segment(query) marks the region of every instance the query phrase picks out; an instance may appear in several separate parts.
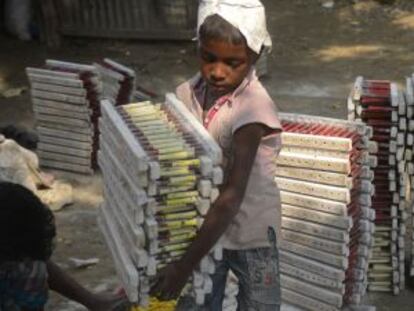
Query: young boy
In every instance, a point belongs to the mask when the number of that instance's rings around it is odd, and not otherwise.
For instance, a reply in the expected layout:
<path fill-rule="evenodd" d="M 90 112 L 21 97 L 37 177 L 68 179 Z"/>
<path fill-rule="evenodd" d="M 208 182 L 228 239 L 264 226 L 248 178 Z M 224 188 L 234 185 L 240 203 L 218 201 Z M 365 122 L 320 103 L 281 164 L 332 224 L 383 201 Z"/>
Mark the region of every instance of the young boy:
<path fill-rule="evenodd" d="M 218 266 L 213 277 L 213 292 L 207 300 L 206 310 L 221 311 L 227 274 L 230 269 L 237 275 L 240 287 L 238 298 L 239 310 L 280 310 L 280 294 L 278 256 L 276 241 L 276 234 L 280 229 L 280 201 L 279 192 L 274 182 L 275 167 L 274 158 L 280 149 L 280 136 L 281 128 L 276 107 L 264 88 L 258 80 L 253 67 L 260 54 L 266 46 L 270 48 L 271 42 L 266 27 L 264 8 L 258 0 L 206 0 L 200 2 L 198 35 L 199 43 L 200 74 L 177 88 L 177 95 L 208 130 L 222 148 L 224 157 L 225 182 L 222 187 L 220 195 L 210 210 L 199 233 L 187 252 L 180 261 L 165 268 L 158 276 L 156 285 L 152 288 L 152 293 L 163 300 L 177 297 L 196 266 L 219 239 L 224 248 L 224 259 Z M 196 310 L 195 305 L 189 310 Z"/>
<path fill-rule="evenodd" d="M 6 182 L 0 182 L 0 311 L 42 311 L 48 299 L 48 288 L 52 289 L 68 298 L 78 302 L 95 311 L 107 311 L 114 310 L 123 303 L 123 298 L 113 297 L 109 295 L 95 295 L 81 286 L 50 260 L 53 249 L 53 240 L 56 233 L 53 214 L 33 193 L 26 188 L 17 184 Z"/>

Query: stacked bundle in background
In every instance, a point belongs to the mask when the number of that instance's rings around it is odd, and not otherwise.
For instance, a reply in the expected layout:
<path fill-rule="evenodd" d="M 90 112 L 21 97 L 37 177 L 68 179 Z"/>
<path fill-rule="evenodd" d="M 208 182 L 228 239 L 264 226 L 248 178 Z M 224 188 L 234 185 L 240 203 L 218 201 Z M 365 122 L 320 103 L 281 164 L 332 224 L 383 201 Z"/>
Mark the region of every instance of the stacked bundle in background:
<path fill-rule="evenodd" d="M 404 99 L 394 83 L 387 81 L 366 80 L 358 76 L 348 101 L 349 119 L 354 120 L 360 120 L 372 128 L 374 134 L 372 140 L 378 143 L 378 151 L 377 155 L 378 165 L 374 170 L 374 182 L 376 193 L 372 201 L 372 207 L 376 213 L 376 224 L 375 241 L 373 251 L 373 256 L 370 261 L 369 278 L 369 291 L 387 291 L 397 294 L 404 288 L 405 280 L 405 244 L 406 196 L 407 178 L 406 174 L 407 162 L 412 160 L 412 152 L 406 152 L 408 123 L 407 118 L 408 113 L 412 114 L 412 109 L 408 110 Z"/>
<path fill-rule="evenodd" d="M 136 77 L 135 72 L 131 69 L 113 61 L 107 58 L 105 58 L 102 62 L 93 64 L 99 70 L 101 77 L 103 85 L 102 92 L 102 99 L 109 99 L 113 100 L 116 106 L 126 104 L 131 102 L 133 98 L 132 97 L 136 84 Z"/>
<path fill-rule="evenodd" d="M 103 173 L 105 202 L 102 207 L 99 220 L 101 229 L 114 260 L 117 270 L 130 300 L 141 305 L 147 305 L 151 279 L 159 269 L 180 258 L 189 246 L 210 206 L 218 195 L 217 186 L 222 182 L 223 176 L 222 171 L 219 167 L 222 155 L 219 147 L 204 128 L 174 95 L 168 94 L 164 104 L 144 102 L 116 107 L 106 100 L 102 104 L 102 117 L 100 122 L 101 138 L 101 148 L 99 152 L 99 164 Z M 203 259 L 197 271 L 194 272 L 188 292 L 194 295 L 198 304 L 203 304 L 205 295 L 213 290 L 210 276 L 215 270 L 215 261 L 222 258 L 221 248 L 217 246 L 212 253 Z"/>
<path fill-rule="evenodd" d="M 376 151 L 376 146 L 369 141 L 372 134 L 369 128 L 361 123 L 332 119 L 281 113 L 283 130 L 282 137 L 282 149 L 277 159 L 276 182 L 281 192 L 282 210 L 282 233 L 280 249 L 280 260 L 282 295 L 283 301 L 300 307 L 306 310 L 339 310 L 344 304 L 359 304 L 366 291 L 368 263 L 371 249 L 375 215 L 371 207 L 371 197 L 374 192 L 371 167 L 376 166 L 376 158 L 369 153 Z"/>
<path fill-rule="evenodd" d="M 26 70 L 31 86 L 31 95 L 33 107 L 37 124 L 36 128 L 39 136 L 38 153 L 41 166 L 91 175 L 96 164 L 96 153 L 98 148 L 96 123 L 99 116 L 99 101 L 101 90 L 101 85 L 97 69 L 92 66 L 51 60 L 47 60 L 45 69 L 27 68 Z"/>
<path fill-rule="evenodd" d="M 414 74 L 410 77 L 406 78 L 406 84 L 405 97 L 407 105 L 408 132 L 407 135 L 407 148 L 406 152 L 407 156 L 407 173 L 410 181 L 411 189 L 411 193 L 413 192 L 414 188 L 414 170 L 413 155 L 414 149 L 413 145 L 414 137 L 414 119 L 413 121 L 414 113 Z M 414 276 L 414 216 L 414 202 L 412 196 L 406 201 L 410 202 L 410 206 L 406 207 L 412 210 L 406 212 L 411 212 L 411 226 L 409 234 L 410 234 L 411 250 L 411 263 L 410 276 Z"/>
<path fill-rule="evenodd" d="M 51 60 L 47 60 L 45 68 L 27 68 L 27 73 L 31 86 L 32 103 L 37 123 L 37 129 L 40 141 L 38 151 L 41 166 L 55 169 L 87 174 L 92 174 L 97 167 L 96 157 L 99 146 L 99 133 L 98 120 L 100 116 L 99 100 L 108 98 L 115 105 L 122 105 L 131 101 L 135 87 L 135 75 L 134 71 L 109 59 L 105 59 L 102 64 L 88 65 Z"/>

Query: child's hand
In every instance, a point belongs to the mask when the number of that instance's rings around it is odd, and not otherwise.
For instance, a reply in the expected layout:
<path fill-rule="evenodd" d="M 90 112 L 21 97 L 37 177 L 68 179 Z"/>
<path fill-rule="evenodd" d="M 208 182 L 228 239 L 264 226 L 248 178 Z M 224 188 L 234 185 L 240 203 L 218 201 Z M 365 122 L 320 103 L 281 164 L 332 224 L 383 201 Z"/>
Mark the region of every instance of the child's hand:
<path fill-rule="evenodd" d="M 191 270 L 183 266 L 178 263 L 173 263 L 160 270 L 150 291 L 150 295 L 156 297 L 161 301 L 165 301 L 177 299 L 188 280 L 191 274 Z"/>
<path fill-rule="evenodd" d="M 128 310 L 130 305 L 126 297 L 121 296 L 116 296 L 108 294 L 97 294 L 95 295 L 94 296 L 94 301 L 90 307 L 89 306 L 89 310 L 94 311 L 109 311 L 124 310 Z"/>

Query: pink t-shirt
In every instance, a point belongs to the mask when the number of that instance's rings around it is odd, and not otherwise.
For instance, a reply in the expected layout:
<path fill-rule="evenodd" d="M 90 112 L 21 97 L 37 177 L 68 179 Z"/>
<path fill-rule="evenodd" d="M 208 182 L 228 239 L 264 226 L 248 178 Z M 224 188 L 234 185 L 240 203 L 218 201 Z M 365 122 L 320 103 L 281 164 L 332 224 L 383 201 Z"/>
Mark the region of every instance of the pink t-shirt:
<path fill-rule="evenodd" d="M 204 82 L 200 74 L 179 86 L 176 91 L 178 97 L 198 119 L 201 123 L 208 124 L 207 129 L 223 150 L 223 166 L 225 177 L 232 160 L 232 137 L 236 131 L 247 124 L 258 123 L 275 130 L 275 134 L 264 137 L 260 145 L 254 162 L 244 198 L 240 210 L 222 237 L 221 242 L 224 248 L 236 250 L 270 246 L 267 233 L 269 226 L 273 227 L 280 238 L 281 220 L 281 212 L 280 193 L 274 181 L 276 167 L 275 158 L 279 153 L 281 146 L 280 132 L 281 127 L 276 106 L 258 79 L 253 70 L 232 94 L 216 101 L 216 103 L 210 110 L 219 108 L 211 120 L 203 120 L 203 111 L 199 99 L 203 98 L 202 94 L 205 87 Z"/>

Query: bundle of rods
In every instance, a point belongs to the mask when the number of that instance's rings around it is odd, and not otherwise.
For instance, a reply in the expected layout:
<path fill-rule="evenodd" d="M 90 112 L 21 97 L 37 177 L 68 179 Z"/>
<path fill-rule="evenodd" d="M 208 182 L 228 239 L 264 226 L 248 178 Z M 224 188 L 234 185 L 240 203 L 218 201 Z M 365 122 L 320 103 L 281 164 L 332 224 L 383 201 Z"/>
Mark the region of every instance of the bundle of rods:
<path fill-rule="evenodd" d="M 89 65 L 52 60 L 47 60 L 44 68 L 27 68 L 26 71 L 30 82 L 32 103 L 36 121 L 36 127 L 39 137 L 38 153 L 41 166 L 61 170 L 84 174 L 92 174 L 97 167 L 97 152 L 99 148 L 99 133 L 98 120 L 100 116 L 100 100 L 104 98 L 109 99 L 115 105 L 121 105 L 130 102 L 135 86 L 135 74 L 132 70 L 106 58 L 101 65 Z M 115 75 L 119 80 L 111 79 Z"/>
<path fill-rule="evenodd" d="M 405 286 L 405 241 L 406 227 L 405 223 L 407 216 L 406 210 L 407 174 L 407 165 L 412 159 L 412 153 L 407 147 L 409 139 L 412 146 L 412 136 L 407 135 L 409 120 L 412 116 L 412 108 L 408 109 L 407 103 L 395 84 L 388 81 L 368 80 L 358 76 L 348 100 L 349 119 L 361 121 L 374 130 L 372 140 L 376 142 L 378 146 L 377 160 L 378 164 L 374 171 L 375 194 L 372 200 L 372 207 L 376 213 L 376 231 L 374 237 L 374 245 L 372 257 L 369 264 L 369 284 L 368 289 L 372 291 L 391 292 L 397 295 Z"/>
<path fill-rule="evenodd" d="M 210 206 L 218 196 L 218 185 L 222 183 L 223 175 L 221 168 L 221 149 L 183 104 L 170 93 L 164 103 L 143 102 L 114 107 L 108 100 L 102 103 L 102 117 L 100 121 L 101 143 L 98 159 L 103 175 L 104 185 L 104 199 L 99 218 L 100 227 L 111 253 L 120 278 L 131 302 L 144 306 L 148 304 L 151 281 L 159 269 L 180 259 L 193 240 Z M 222 258 L 222 248 L 218 245 L 200 263 L 185 290 L 185 294 L 193 295 L 198 304 L 204 304 L 205 296 L 213 290 L 210 275 L 215 272 L 215 261 Z"/>
<path fill-rule="evenodd" d="M 282 295 L 284 301 L 307 310 L 340 310 L 345 304 L 359 304 L 366 290 L 368 262 L 373 240 L 375 214 L 371 208 L 371 198 L 374 192 L 372 181 L 373 174 L 371 169 L 376 165 L 376 157 L 370 154 L 376 151 L 376 145 L 370 141 L 372 133 L 369 128 L 360 123 L 333 119 L 282 113 L 281 118 L 283 127 L 281 152 L 276 159 L 277 165 L 275 181 L 281 193 L 282 211 L 282 232 L 280 249 L 280 260 Z"/>

